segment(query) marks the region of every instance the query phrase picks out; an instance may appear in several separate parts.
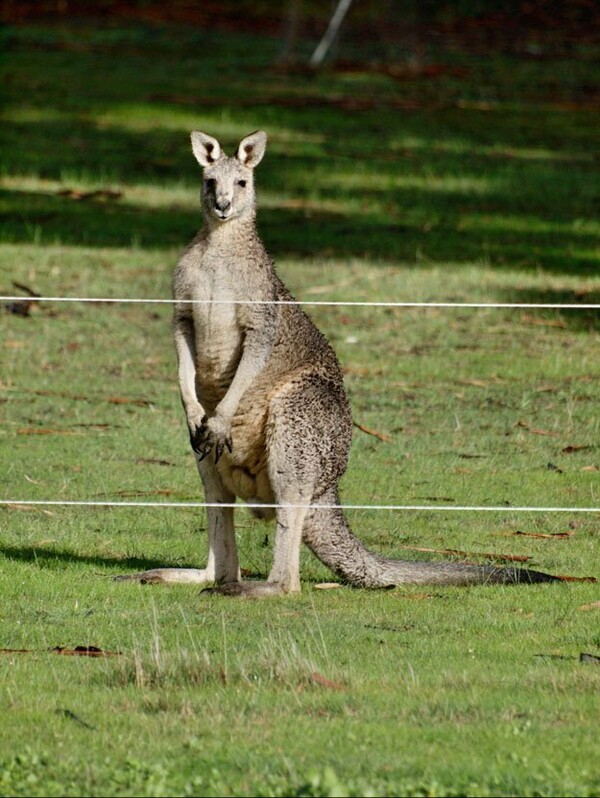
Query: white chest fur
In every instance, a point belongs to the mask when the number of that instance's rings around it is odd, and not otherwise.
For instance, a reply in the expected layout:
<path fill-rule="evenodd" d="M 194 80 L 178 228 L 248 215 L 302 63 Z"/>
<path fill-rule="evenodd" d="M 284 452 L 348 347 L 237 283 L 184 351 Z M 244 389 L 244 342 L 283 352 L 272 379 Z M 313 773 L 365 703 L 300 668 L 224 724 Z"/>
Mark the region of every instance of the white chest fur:
<path fill-rule="evenodd" d="M 202 385 L 215 383 L 223 387 L 232 379 L 240 359 L 243 340 L 243 330 L 240 320 L 240 305 L 236 303 L 239 293 L 233 279 L 226 268 L 218 271 L 210 267 L 199 270 L 191 288 L 191 299 L 194 300 L 193 313 L 197 380 Z"/>

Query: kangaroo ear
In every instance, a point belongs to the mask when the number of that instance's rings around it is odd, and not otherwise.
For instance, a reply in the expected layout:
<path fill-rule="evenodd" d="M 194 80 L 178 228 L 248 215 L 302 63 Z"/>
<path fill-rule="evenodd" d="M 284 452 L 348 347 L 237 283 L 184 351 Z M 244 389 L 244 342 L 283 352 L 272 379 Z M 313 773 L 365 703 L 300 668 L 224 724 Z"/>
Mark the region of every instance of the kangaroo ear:
<path fill-rule="evenodd" d="M 192 131 L 191 138 L 193 152 L 197 160 L 202 167 L 206 167 L 216 162 L 220 157 L 222 153 L 220 145 L 216 139 L 200 131 Z"/>
<path fill-rule="evenodd" d="M 258 130 L 245 137 L 240 143 L 237 152 L 237 158 L 241 164 L 249 168 L 254 168 L 259 164 L 263 157 L 265 152 L 267 141 L 267 135 L 263 130 Z"/>

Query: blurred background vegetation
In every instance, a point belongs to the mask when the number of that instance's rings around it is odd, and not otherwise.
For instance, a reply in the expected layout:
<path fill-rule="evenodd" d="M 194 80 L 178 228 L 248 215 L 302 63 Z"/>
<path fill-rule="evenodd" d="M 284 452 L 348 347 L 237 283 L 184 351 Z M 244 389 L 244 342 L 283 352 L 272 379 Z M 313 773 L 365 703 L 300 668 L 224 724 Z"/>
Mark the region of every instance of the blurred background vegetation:
<path fill-rule="evenodd" d="M 597 44 L 600 34 L 600 8 L 596 0 L 569 0 L 560 4 L 550 0 L 505 0 L 500 4 L 491 0 L 353 0 L 341 28 L 334 54 L 337 59 L 352 57 L 357 44 L 364 59 L 388 62 L 405 61 L 414 65 L 427 61 L 428 49 L 441 39 L 481 51 L 503 51 L 539 57 L 560 53 L 570 54 L 584 44 Z M 55 18 L 65 21 L 83 16 L 117 20 L 188 24 L 217 31 L 249 31 L 281 37 L 281 57 L 300 61 L 302 50 L 320 38 L 337 4 L 337 0 L 287 0 L 277 3 L 264 0 L 171 0 L 167 3 L 156 0 L 32 0 L 3 0 L 1 14 L 5 22 L 19 22 Z"/>
<path fill-rule="evenodd" d="M 598 273 L 599 131 L 600 5 L 592 0 L 571 0 L 560 5 L 546 0 L 476 1 L 353 0 L 331 47 L 317 70 L 308 66 L 339 3 L 310 0 L 213 2 L 137 0 L 3 0 L 3 123 L 0 132 L 2 237 L 5 242 L 60 242 L 71 245 L 176 247 L 188 240 L 198 223 L 196 171 L 187 146 L 189 129 L 203 126 L 231 148 L 234 139 L 260 126 L 270 133 L 269 157 L 261 167 L 261 230 L 275 257 L 369 257 L 389 262 L 484 262 L 490 266 L 589 275 Z"/>

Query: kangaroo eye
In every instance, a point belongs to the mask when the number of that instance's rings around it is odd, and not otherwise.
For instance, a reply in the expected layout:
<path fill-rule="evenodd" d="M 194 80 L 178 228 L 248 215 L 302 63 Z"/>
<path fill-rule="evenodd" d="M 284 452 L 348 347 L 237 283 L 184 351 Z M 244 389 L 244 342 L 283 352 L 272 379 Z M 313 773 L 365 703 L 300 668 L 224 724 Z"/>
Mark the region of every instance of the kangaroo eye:
<path fill-rule="evenodd" d="M 205 187 L 210 190 L 214 189 L 214 188 L 216 184 L 216 180 L 214 179 L 207 179 L 205 182 Z"/>
<path fill-rule="evenodd" d="M 238 181 L 238 185 L 243 188 L 247 185 L 247 181 L 242 179 Z"/>

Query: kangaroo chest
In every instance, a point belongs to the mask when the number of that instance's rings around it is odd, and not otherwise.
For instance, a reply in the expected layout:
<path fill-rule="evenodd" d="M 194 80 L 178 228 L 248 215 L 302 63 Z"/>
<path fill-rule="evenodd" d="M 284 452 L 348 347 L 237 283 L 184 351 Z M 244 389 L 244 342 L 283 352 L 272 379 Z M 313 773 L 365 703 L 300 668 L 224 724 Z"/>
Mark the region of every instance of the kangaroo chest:
<path fill-rule="evenodd" d="M 229 270 L 216 268 L 210 262 L 203 268 L 199 269 L 191 286 L 190 297 L 193 301 L 193 314 L 196 360 L 196 379 L 199 392 L 205 400 L 219 399 L 233 379 L 242 354 L 243 328 L 240 319 L 240 307 L 236 302 L 239 296 L 239 287 Z"/>

